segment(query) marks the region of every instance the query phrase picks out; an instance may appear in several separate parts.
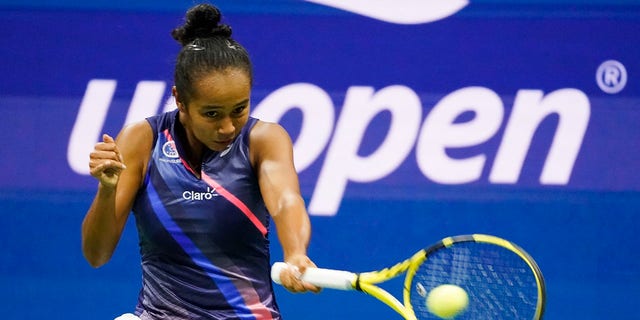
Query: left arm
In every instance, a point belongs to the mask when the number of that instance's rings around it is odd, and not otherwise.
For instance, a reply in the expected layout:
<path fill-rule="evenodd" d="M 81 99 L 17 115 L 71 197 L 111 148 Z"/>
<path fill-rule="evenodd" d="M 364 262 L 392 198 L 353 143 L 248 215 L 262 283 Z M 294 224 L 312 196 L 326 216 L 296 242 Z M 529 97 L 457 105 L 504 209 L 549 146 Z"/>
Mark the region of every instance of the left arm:
<path fill-rule="evenodd" d="M 267 208 L 276 225 L 277 234 L 283 250 L 285 262 L 297 267 L 301 273 L 308 267 L 315 267 L 315 264 L 307 257 L 307 249 L 311 232 L 311 227 L 304 201 L 300 193 L 298 177 L 293 162 L 293 149 L 291 141 L 287 133 L 280 125 L 259 121 L 251 131 L 250 147 L 251 161 L 257 173 L 260 189 Z M 293 292 L 314 291 L 319 292 L 319 288 L 298 279 L 298 275 L 292 270 L 285 270 L 281 275 L 281 280 L 284 287 Z"/>

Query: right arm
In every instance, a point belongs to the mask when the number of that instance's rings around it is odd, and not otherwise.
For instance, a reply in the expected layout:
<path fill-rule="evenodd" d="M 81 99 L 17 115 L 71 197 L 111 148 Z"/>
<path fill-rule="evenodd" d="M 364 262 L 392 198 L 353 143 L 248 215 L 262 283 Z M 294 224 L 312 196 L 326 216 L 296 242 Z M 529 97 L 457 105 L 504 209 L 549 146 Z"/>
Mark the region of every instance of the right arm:
<path fill-rule="evenodd" d="M 103 135 L 103 142 L 97 143 L 89 158 L 90 174 L 97 179 L 99 183 L 96 195 L 82 223 L 82 248 L 84 257 L 92 267 L 99 267 L 109 261 L 118 243 L 135 199 L 138 190 L 143 180 L 151 150 L 153 138 L 151 127 L 146 120 L 123 128 L 115 141 L 108 135 Z"/>

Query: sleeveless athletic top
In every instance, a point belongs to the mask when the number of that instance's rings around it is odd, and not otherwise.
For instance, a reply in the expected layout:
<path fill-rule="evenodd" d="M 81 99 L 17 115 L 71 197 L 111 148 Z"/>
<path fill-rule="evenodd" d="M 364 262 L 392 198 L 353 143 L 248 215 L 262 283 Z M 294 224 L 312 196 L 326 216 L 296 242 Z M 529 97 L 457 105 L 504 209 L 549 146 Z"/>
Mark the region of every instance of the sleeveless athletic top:
<path fill-rule="evenodd" d="M 133 210 L 139 235 L 142 273 L 142 285 L 135 314 L 144 319 L 280 319 L 269 274 L 270 266 L 268 231 L 270 218 L 261 195 L 248 155 L 249 132 L 258 119 L 251 118 L 230 146 L 222 152 L 207 151 L 203 157 L 201 179 L 197 178 L 183 159 L 184 152 L 180 140 L 176 138 L 176 127 L 180 125 L 176 110 L 146 119 L 154 131 L 154 142 L 145 180 L 137 195 Z"/>

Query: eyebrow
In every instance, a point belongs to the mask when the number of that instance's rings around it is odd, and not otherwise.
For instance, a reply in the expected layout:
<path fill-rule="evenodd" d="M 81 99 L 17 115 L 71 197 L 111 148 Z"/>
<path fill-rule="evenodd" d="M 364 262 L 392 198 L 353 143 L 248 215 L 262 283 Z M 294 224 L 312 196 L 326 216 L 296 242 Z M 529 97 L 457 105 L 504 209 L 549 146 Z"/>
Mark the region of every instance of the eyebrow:
<path fill-rule="evenodd" d="M 217 109 L 224 109 L 225 107 L 217 105 L 205 105 L 202 107 L 206 108 Z M 242 105 L 247 104 L 249 103 L 250 99 L 246 99 L 234 105 L 233 108 L 238 107 Z"/>

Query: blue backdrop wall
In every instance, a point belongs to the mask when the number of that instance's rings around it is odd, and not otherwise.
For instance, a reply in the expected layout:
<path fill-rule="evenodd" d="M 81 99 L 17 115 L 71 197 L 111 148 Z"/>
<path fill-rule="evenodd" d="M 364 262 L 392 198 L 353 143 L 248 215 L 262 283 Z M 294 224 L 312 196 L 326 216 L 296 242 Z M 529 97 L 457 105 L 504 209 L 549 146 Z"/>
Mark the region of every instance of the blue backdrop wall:
<path fill-rule="evenodd" d="M 435 1 L 415 7 L 377 12 L 361 8 L 339 9 L 311 1 L 217 1 L 238 40 L 250 50 L 255 66 L 255 84 L 252 101 L 254 115 L 283 124 L 294 140 L 297 166 L 314 229 L 310 253 L 318 265 L 362 271 L 384 267 L 445 236 L 469 233 L 490 233 L 513 240 L 536 258 L 546 278 L 548 290 L 547 319 L 638 318 L 631 299 L 640 296 L 640 263 L 636 230 L 640 222 L 640 77 L 640 5 L 635 1 L 460 1 L 435 16 Z M 169 35 L 193 1 L 180 1 L 1 1 L 0 6 L 0 109 L 5 118 L 0 159 L 0 309 L 5 319 L 109 319 L 134 309 L 140 284 L 139 259 L 134 221 L 130 221 L 111 263 L 94 270 L 83 260 L 80 249 L 80 224 L 97 184 L 87 173 L 87 155 L 102 132 L 116 134 L 124 124 L 172 107 L 170 93 L 174 57 L 179 48 Z M 278 300 L 287 319 L 397 319 L 394 313 L 368 296 L 324 290 L 321 294 L 294 295 L 278 288 Z M 280 246 L 273 240 L 273 261 L 281 258 Z M 428 13 L 406 20 L 409 12 Z"/>

